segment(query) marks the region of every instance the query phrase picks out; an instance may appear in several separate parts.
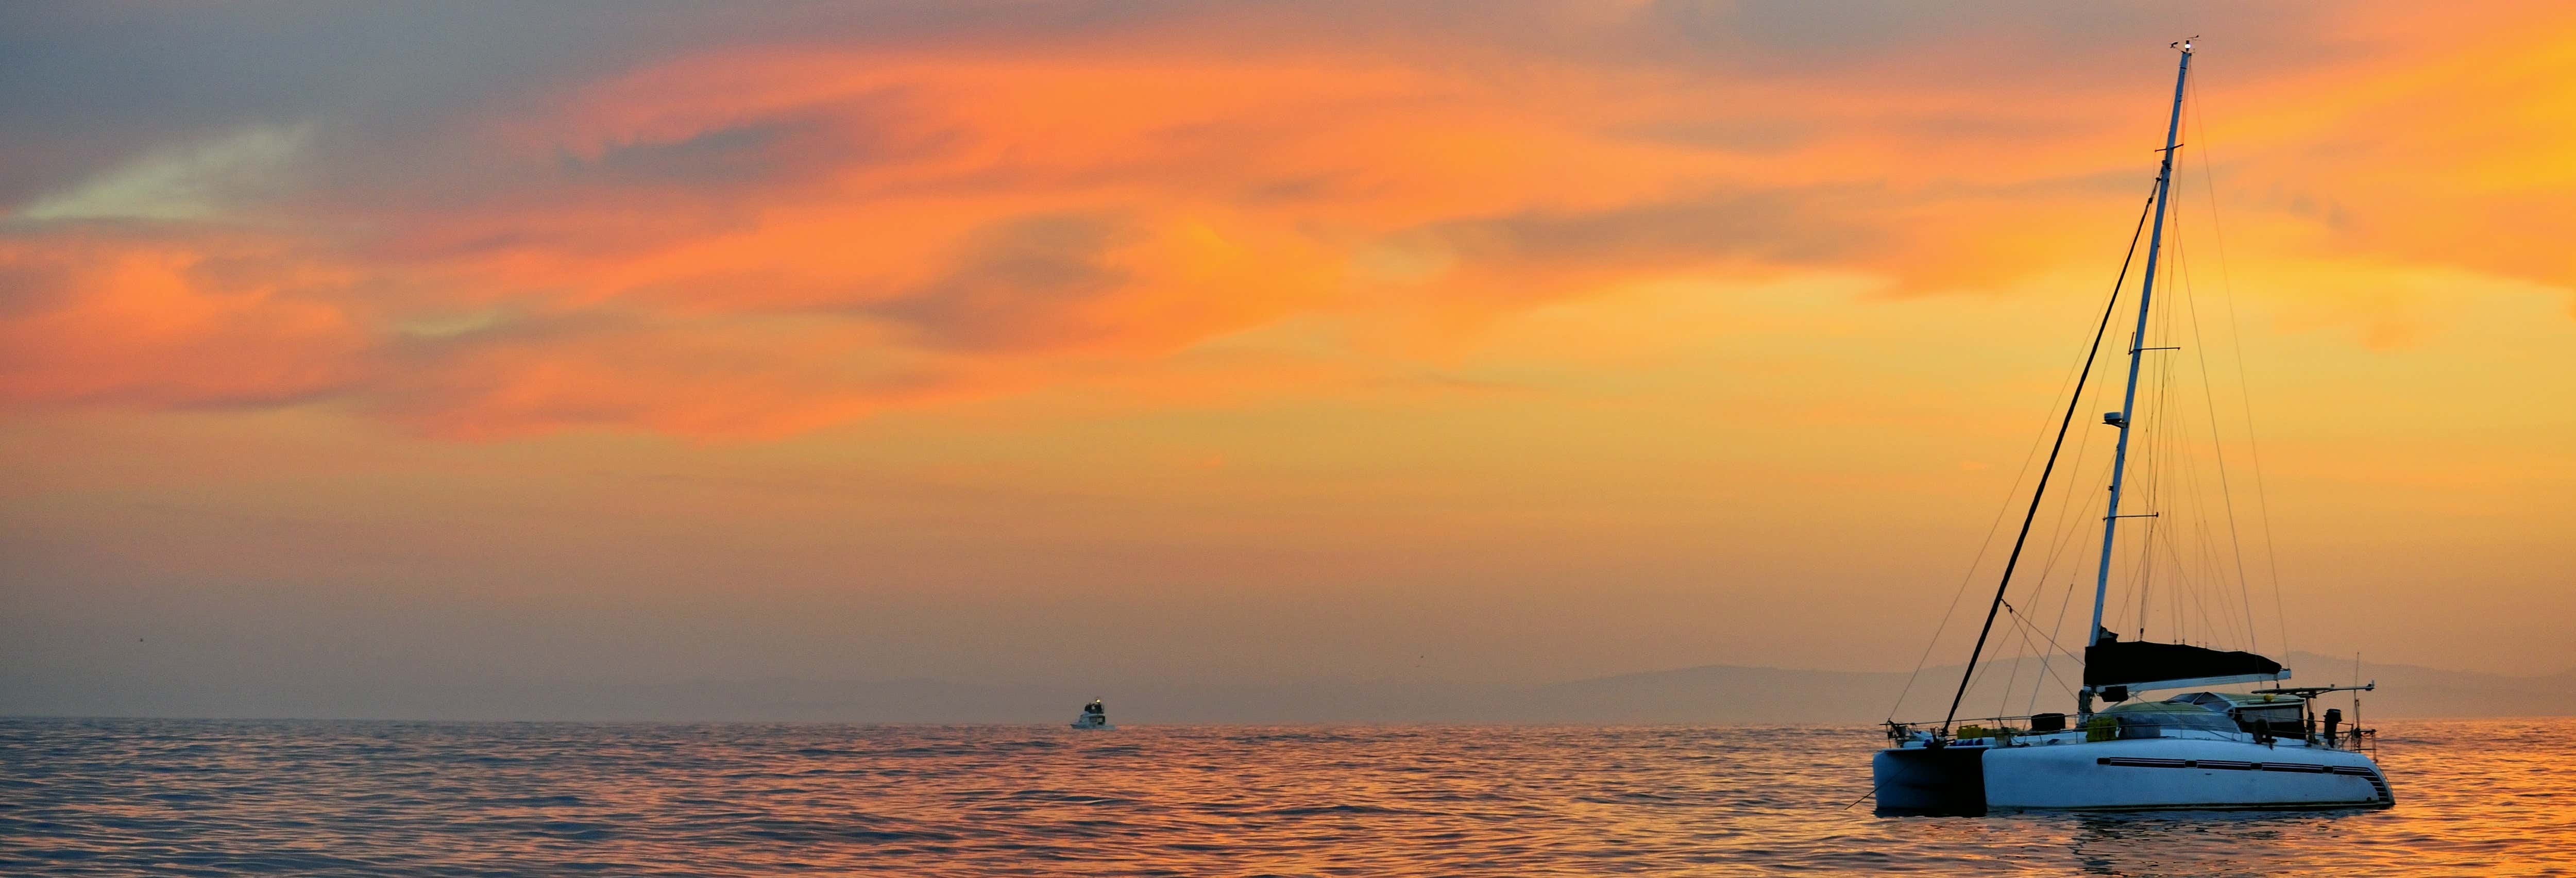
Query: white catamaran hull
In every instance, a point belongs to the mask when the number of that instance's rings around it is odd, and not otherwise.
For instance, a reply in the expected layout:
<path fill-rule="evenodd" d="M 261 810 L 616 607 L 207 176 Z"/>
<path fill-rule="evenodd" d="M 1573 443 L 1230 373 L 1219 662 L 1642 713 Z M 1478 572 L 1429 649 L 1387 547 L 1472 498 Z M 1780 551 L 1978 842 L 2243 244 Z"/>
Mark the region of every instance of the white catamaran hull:
<path fill-rule="evenodd" d="M 2004 809 L 2087 810 L 2373 808 L 2393 805 L 2393 795 L 2376 765 L 2363 753 L 2321 747 L 2194 739 L 2145 739 L 2010 747 L 1893 748 L 1880 751 L 1874 760 L 1874 775 L 1881 809 L 1944 813 Z"/>

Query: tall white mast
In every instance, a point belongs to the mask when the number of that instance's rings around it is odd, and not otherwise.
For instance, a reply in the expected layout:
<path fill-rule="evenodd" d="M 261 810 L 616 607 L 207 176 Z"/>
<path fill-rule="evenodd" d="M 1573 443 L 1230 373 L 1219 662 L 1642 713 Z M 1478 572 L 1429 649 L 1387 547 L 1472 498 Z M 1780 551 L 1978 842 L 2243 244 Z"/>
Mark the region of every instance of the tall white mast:
<path fill-rule="evenodd" d="M 2114 458 L 2092 618 L 2087 644 L 2099 644 L 2117 523 L 2121 517 L 2120 503 L 2126 455 L 2136 400 L 2145 329 L 2157 266 L 2166 209 L 2166 200 L 2173 169 L 2180 114 L 2192 51 L 2190 39 L 2176 44 L 2181 52 L 2174 101 L 2155 195 L 2154 222 L 2138 303 L 2139 315 L 2129 351 L 2131 360 L 2122 410 L 2105 414 L 2105 422 L 2120 429 Z M 2088 710 L 2093 689 L 2087 687 L 2081 695 Z"/>

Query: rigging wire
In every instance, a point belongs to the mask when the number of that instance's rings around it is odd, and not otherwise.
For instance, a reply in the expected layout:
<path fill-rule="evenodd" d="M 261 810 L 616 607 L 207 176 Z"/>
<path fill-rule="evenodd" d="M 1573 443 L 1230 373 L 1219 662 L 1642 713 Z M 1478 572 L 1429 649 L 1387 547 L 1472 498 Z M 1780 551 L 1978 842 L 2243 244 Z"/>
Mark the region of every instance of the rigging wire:
<path fill-rule="evenodd" d="M 2259 652 L 2259 641 L 2255 639 L 2252 605 L 2242 549 L 2242 540 L 2234 511 L 2223 441 L 2215 408 L 2215 391 L 2209 376 L 2206 356 L 2195 355 L 2195 360 L 2199 365 L 2205 408 L 2208 414 L 2221 500 L 2226 516 L 2230 546 L 2235 564 L 2241 602 L 2245 612 L 2248 651 Z M 2190 313 L 2195 353 L 2205 348 L 2196 311 L 2196 298 L 2187 282 L 2182 288 L 2183 298 Z"/>
<path fill-rule="evenodd" d="M 2182 296 L 2182 310 L 2192 326 L 2192 362 L 2200 366 L 2200 391 L 2203 408 L 2210 418 L 2210 448 L 2218 475 L 2218 495 L 2228 531 L 2228 552 L 2236 563 L 2236 601 L 2244 611 L 2244 646 L 2251 651 L 2263 651 L 2254 627 L 2254 596 L 2244 562 L 2244 532 L 2236 523 L 2236 496 L 2228 476 L 2228 448 L 2218 420 L 2218 391 L 2211 380 L 2207 341 L 2200 331 L 2200 297 L 2191 282 L 2190 251 L 2182 243 L 2182 211 L 2174 211 L 2174 264 L 2180 272 L 2176 288 Z M 2202 526 L 2200 550 L 2210 568 L 2209 588 L 2215 598 L 2215 584 L 2226 581 L 2226 570 L 2218 559 L 2218 544 L 2208 531 L 2208 489 L 2201 488 L 2196 469 L 2190 469 L 2190 496 L 2195 504 L 2195 516 Z"/>
<path fill-rule="evenodd" d="M 2030 504 L 1998 584 L 1996 596 L 1983 623 L 1958 689 L 1942 724 L 1941 734 L 1945 736 L 1969 685 L 1977 671 L 1977 663 L 2029 536 L 2030 529 L 2042 506 L 2049 476 L 2053 473 L 2074 413 L 2081 400 L 2083 384 L 2096 360 L 2111 317 L 2116 310 L 2120 288 L 2124 285 L 2131 258 L 2135 255 L 2137 239 L 2143 231 L 2156 199 L 2150 196 L 2133 231 L 2133 238 L 2097 329 L 2097 334 L 2088 351 L 2074 390 L 2068 394 L 2068 406 L 2047 460 L 2043 467 Z M 2159 190 L 2169 184 L 2169 167 L 2158 178 Z"/>
<path fill-rule="evenodd" d="M 2264 553 L 2275 604 L 2283 657 L 2287 659 L 2290 646 L 2282 600 L 2276 550 L 2250 398 L 2251 384 L 2245 365 L 2241 332 L 2233 303 L 2232 276 L 2226 255 L 2214 191 L 2214 173 L 2209 149 L 2203 148 L 2202 157 L 2205 198 L 2209 207 L 2213 241 L 2221 268 L 2222 298 L 2229 325 L 2231 345 L 2238 371 L 2239 393 L 2247 436 L 2248 452 L 2255 481 L 2258 516 L 2264 536 Z M 2197 81 L 2188 83 L 2194 128 L 2206 140 L 2206 129 L 2200 118 L 2200 99 L 2197 94 Z"/>
<path fill-rule="evenodd" d="M 2085 459 L 2080 457 L 2088 443 L 2079 443 L 2076 447 L 2076 466 L 2069 466 L 2069 471 L 2081 471 L 2078 464 Z M 1978 682 L 1983 682 L 1987 672 L 1991 672 L 1991 667 L 1971 667 L 1978 677 Z M 2048 566 L 2043 566 L 2038 577 L 2031 577 L 2037 582 L 2044 582 L 2048 577 Z M 2048 563 L 2051 566 L 2056 563 L 2056 557 L 2051 554 L 2048 557 Z M 2105 467 L 2105 471 L 2110 468 L 2110 461 L 2106 461 L 2101 465 Z M 2094 394 L 2103 394 L 2099 389 L 2094 389 Z M 2065 497 L 2074 497 L 2074 492 L 2069 492 Z M 2087 433 L 2087 438 L 2092 438 L 2092 433 Z M 2061 508 L 2063 504 L 2067 500 L 2061 500 Z M 2063 535 L 2060 540 L 2063 541 Z"/>
<path fill-rule="evenodd" d="M 2030 645 L 2028 636 L 2024 634 L 2021 639 L 2021 648 L 2016 653 L 2008 666 L 2009 672 L 1998 698 L 1996 716 L 2002 716 L 2006 710 L 2018 680 L 2018 673 L 2028 654 Z M 2009 602 L 1998 601 L 2010 610 Z"/>
<path fill-rule="evenodd" d="M 2061 530 L 2057 523 L 2066 520 L 2065 511 L 2078 494 L 2089 492 L 2063 491 L 2055 518 L 2043 533 L 2056 535 L 2042 555 L 2042 564 L 2033 574 L 2023 577 L 2033 583 L 2028 589 L 2034 600 L 2044 603 L 2044 584 L 2051 576 L 2057 559 L 2071 530 Z M 2015 655 L 2013 671 L 2000 695 L 1998 715 L 2006 709 L 2015 687 L 2012 682 L 2018 678 L 2019 665 L 2029 653 L 2025 651 Z M 2040 661 L 2039 675 L 2032 680 L 2031 700 L 2033 704 L 2044 688 L 2049 671 L 2048 666 L 2051 655 L 2044 650 L 2037 653 Z M 2077 458 L 2068 467 L 2071 474 L 2080 474 L 2094 431 L 2086 431 L 2079 441 Z M 2056 625 L 2040 636 L 2052 645 L 2056 645 L 2055 633 L 2062 625 L 2065 611 L 2071 602 L 2072 594 L 2071 590 L 2061 602 Z M 2008 614 L 2018 611 L 2007 599 L 2003 605 Z M 1980 685 L 1990 669 L 1979 673 Z M 2092 392 L 2097 396 L 2104 392 L 2097 385 Z M 2069 485 L 2082 483 L 2080 479 L 2069 480 Z M 2068 655 L 2080 666 L 2081 658 Z M 2070 525 L 2080 525 L 2082 521 L 2066 521 Z"/>
<path fill-rule="evenodd" d="M 2136 560 L 2130 568 L 2132 588 L 2124 598 L 2123 610 L 2135 607 L 2135 639 L 2144 641 L 2155 592 L 2154 545 L 2159 533 L 2167 431 L 2165 404 L 2169 395 L 2169 358 L 2159 358 L 2157 366 L 2143 386 L 2147 416 L 2141 417 L 2136 405 L 2126 415 L 2133 429 L 2142 429 L 2146 437 L 2130 467 L 2133 494 L 2143 512 L 2129 513 L 2115 509 L 2113 513 L 2145 516 L 2136 546 Z M 2150 347 L 2150 327 L 2142 321 L 2132 341 L 2133 357 L 2144 355 Z M 2166 289 L 2171 289 L 2175 260 L 2164 261 Z M 2170 320 L 2170 308 L 2152 315 L 2157 319 Z M 2158 219 L 2171 224 L 2170 212 Z M 2170 333 L 2160 332 L 2154 338 L 2159 341 Z"/>
<path fill-rule="evenodd" d="M 2036 625 L 2020 614 L 2017 610 L 2006 603 L 2007 618 L 2015 624 L 2015 630 L 2022 640 L 2026 652 L 2039 654 L 2044 656 L 2050 654 L 2045 650 L 2039 650 L 2038 643 L 2031 640 L 2032 634 L 2039 634 L 2050 647 L 2064 654 L 2065 648 L 2037 630 Z M 2034 680 L 2034 686 L 2044 683 L 2046 679 L 2055 679 L 2072 695 L 2076 687 L 2050 671 L 2046 677 Z M 1999 715 L 2002 709 L 1999 705 Z"/>
<path fill-rule="evenodd" d="M 2004 606 L 2007 617 L 2024 627 L 2028 635 L 2035 635 L 2050 648 L 2045 650 L 2037 649 L 2035 642 L 2031 653 L 2042 656 L 2062 655 L 2072 660 L 2081 660 L 2075 653 L 2058 642 L 2047 632 L 2040 630 L 2035 623 L 2027 615 L 2020 613 L 2019 609 L 2006 602 Z M 2072 584 L 2070 584 L 2070 596 L 2072 592 Z"/>
<path fill-rule="evenodd" d="M 2043 414 L 2042 429 L 2036 437 L 2017 473 L 2016 480 L 1998 505 L 1997 511 L 1984 538 L 1963 575 L 1945 614 L 1908 677 L 1889 713 L 1891 719 L 1902 706 L 1920 672 L 1927 663 L 1930 653 L 1937 647 L 1949 621 L 1955 617 L 1958 605 L 1987 551 L 1992 548 L 2002 520 L 2011 507 L 2012 498 L 2017 496 L 2022 479 L 2028 475 L 2030 462 L 2034 459 L 2041 441 L 2048 435 L 2045 430 L 2045 416 Z M 2070 364 L 2066 377 L 2062 377 L 2059 386 L 2063 393 L 2069 380 L 2075 381 L 2072 393 L 2080 400 L 2085 390 L 2076 364 Z M 2115 282 L 2113 294 L 2115 302 L 2119 286 L 2124 282 L 2128 267 L 2135 254 L 2138 242 L 2138 232 L 2133 229 L 2133 239 L 2130 243 L 2119 278 Z M 2102 339 L 2098 331 L 2097 336 L 2081 362 L 2086 368 L 2099 352 Z M 2089 432 L 2079 446 L 2078 462 L 2082 461 L 2082 452 L 2089 444 Z M 2056 396 L 2052 396 L 2050 405 L 2045 411 L 2054 413 Z M 2146 207 L 2142 209 L 2139 225 L 2143 227 Z M 2147 202 L 2152 206 L 2153 196 L 2151 187 Z M 1974 670 L 1972 658 L 1970 671 Z"/>
<path fill-rule="evenodd" d="M 2063 652 L 2064 648 L 2056 643 L 2055 634 L 2062 629 L 2065 614 L 2071 603 L 2076 584 L 2074 580 L 2070 580 L 2066 591 L 2061 600 L 2059 611 L 2046 636 L 2052 646 Z M 2025 714 L 2035 712 L 2036 703 L 2040 689 L 2035 683 L 2032 696 L 2026 706 Z M 2041 665 L 2041 673 L 2044 678 L 2051 673 L 2049 663 L 2054 655 L 2043 655 Z M 2082 660 L 2078 657 L 2074 660 L 2080 665 Z"/>
<path fill-rule="evenodd" d="M 2082 660 L 2056 641 L 2050 633 L 2042 631 L 2007 600 L 2002 605 L 2005 620 L 2016 625 L 2013 629 L 2019 640 L 2019 649 L 2011 662 L 1990 662 L 1975 679 L 1980 685 L 1986 681 L 1994 665 L 2003 664 L 2011 670 L 2000 692 L 1996 716 L 2004 716 L 2017 683 L 2019 667 L 2035 654 L 2041 659 L 2039 673 L 2034 677 L 2031 701 L 2033 705 L 2048 680 L 2054 679 L 2072 696 L 2076 687 L 2049 669 L 2047 660 L 2053 655 L 2064 655 L 2080 665 Z M 2045 642 L 2050 649 L 2040 649 L 2040 642 Z M 2039 642 L 2033 641 L 2033 635 L 2038 635 Z M 2069 600 L 2072 593 L 2070 583 Z"/>
<path fill-rule="evenodd" d="M 2151 624 L 2159 598 L 2175 642 L 2191 643 L 2195 616 L 2205 641 L 2226 637 L 2249 648 L 2259 648 L 2251 606 L 2250 581 L 2242 556 L 2243 535 L 2233 509 L 2232 482 L 2226 468 L 2223 432 L 2216 413 L 2214 382 L 2209 378 L 2205 336 L 2200 325 L 2181 209 L 2168 215 L 2173 258 L 2167 265 L 2167 287 L 2184 296 L 2186 309 L 2166 309 L 2157 325 L 2161 341 L 2179 338 L 2174 323 L 2188 317 L 2213 448 L 2217 487 L 2235 570 L 2231 578 L 2210 524 L 2220 519 L 2208 507 L 2209 483 L 2200 474 L 2200 458 L 2189 449 L 2189 383 L 2175 381 L 2180 366 L 2169 357 L 2159 363 L 2147 388 L 2154 401 L 2145 408 L 2153 414 L 2135 476 L 2150 515 L 2137 564 L 2132 570 L 2134 589 L 2124 591 L 2121 613 L 2133 609 L 2141 640 Z M 2233 602 L 2243 608 L 2245 627 L 2231 631 L 2233 620 L 2221 625 L 2209 610 L 2231 602 L 2219 596 L 2230 578 L 2238 587 Z M 2156 545 L 2161 544 L 2171 569 L 2159 576 Z M 2174 348 L 2140 343 L 2138 347 Z"/>
<path fill-rule="evenodd" d="M 2043 576 L 2053 571 L 2062 552 L 2071 547 L 2079 550 L 2074 559 L 2079 563 L 2091 557 L 2095 541 L 2088 539 L 2077 539 L 2077 532 L 2100 519 L 2088 519 L 2082 516 L 2068 516 L 2063 505 L 2059 513 L 2060 527 L 2041 571 Z M 2109 459 L 2101 460 L 2096 468 L 2097 478 L 2082 482 L 2088 484 L 2107 482 L 2109 470 L 2113 462 Z M 2088 513 L 2107 504 L 2107 494 L 2088 502 L 2076 512 Z M 2084 492 L 2089 495 L 2095 492 Z"/>
<path fill-rule="evenodd" d="M 2174 643 L 2192 643 L 2187 607 L 2200 610 L 2206 582 L 2198 577 L 2188 557 L 2181 544 L 2196 535 L 2198 524 L 2207 520 L 2197 462 L 2186 443 L 2188 407 L 2179 402 L 2189 387 L 2175 382 L 2178 357 L 2167 356 L 2158 363 L 2156 436 L 2160 513 L 2174 517 L 2173 523 L 2157 519 L 2157 534 L 2173 564 L 2164 594 L 2166 618 Z M 2169 246 L 2172 252 L 2167 288 L 2175 295 L 2187 295 L 2189 283 L 2188 251 L 2182 230 L 2182 212 L 2176 208 L 2170 217 Z M 2161 316 L 2161 340 L 2174 341 L 2180 337 L 2175 328 L 2183 309 L 2168 308 Z M 2205 542 L 2193 546 L 2205 552 Z M 2162 498 L 2174 496 L 2167 506 Z"/>
<path fill-rule="evenodd" d="M 2041 440 L 2046 436 L 2044 419 L 2043 428 L 2034 440 L 2017 472 L 2016 479 L 1998 505 L 1997 511 L 1984 538 L 1963 575 L 1946 612 L 1927 645 L 1889 712 L 1890 719 L 1900 710 L 1929 655 L 1938 644 L 1948 622 L 1955 616 L 1959 603 L 1999 530 L 2001 521 L 2008 512 L 2023 480 L 2028 474 L 2030 461 L 2034 459 Z M 2054 411 L 2054 396 L 2048 411 Z M 2065 379 L 2061 379 L 2060 388 L 2064 387 Z"/>
<path fill-rule="evenodd" d="M 2043 586 L 2052 576 L 2059 560 L 2069 546 L 2090 547 L 2090 541 L 2073 540 L 2077 530 L 2086 522 L 2083 518 L 2069 515 L 2070 510 L 2078 512 L 2090 511 L 2098 503 L 2108 502 L 2106 496 L 2087 491 L 2069 490 L 2061 493 L 2061 499 L 2045 532 L 2052 535 L 2039 568 L 2031 578 L 2031 591 L 2044 602 Z M 2091 446 L 2090 438 L 2099 431 L 2087 430 L 2079 440 L 2077 454 L 2068 469 L 2075 475 L 2069 485 L 2094 483 L 2082 477 Z M 2074 584 L 2070 581 L 2068 592 L 2062 599 L 2055 622 L 2044 636 L 2053 644 L 2062 628 L 2066 611 L 2071 606 Z M 2092 387 L 2093 397 L 2097 405 L 2109 390 L 2106 384 Z M 2033 709 L 2041 690 L 2043 680 L 2035 678 L 2031 698 Z M 2049 656 L 2043 652 L 2041 663 L 2042 678 L 2048 674 Z M 2074 509 L 2077 496 L 2093 497 L 2079 509 Z M 2102 472 L 2106 473 L 2111 461 L 2101 462 Z M 2079 667 L 2082 663 L 2081 657 L 2072 657 Z"/>

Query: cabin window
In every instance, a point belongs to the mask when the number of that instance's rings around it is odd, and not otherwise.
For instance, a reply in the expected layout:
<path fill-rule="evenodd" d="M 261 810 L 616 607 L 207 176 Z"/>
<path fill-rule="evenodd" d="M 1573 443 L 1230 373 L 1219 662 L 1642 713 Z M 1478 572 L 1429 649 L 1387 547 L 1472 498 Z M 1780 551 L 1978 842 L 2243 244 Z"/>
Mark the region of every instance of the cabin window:
<path fill-rule="evenodd" d="M 2166 730 L 2188 730 L 2218 732 L 2236 732 L 2240 730 L 2237 724 L 2223 714 L 2195 707 L 2129 710 L 2115 709 L 2102 715 L 2115 719 L 2118 724 L 2117 737 L 2126 739 L 2167 737 Z"/>
<path fill-rule="evenodd" d="M 2238 724 L 2244 731 L 2286 737 L 2298 737 L 2304 735 L 2304 717 L 2300 704 L 2294 702 L 2285 704 L 2238 708 L 2235 713 Z"/>

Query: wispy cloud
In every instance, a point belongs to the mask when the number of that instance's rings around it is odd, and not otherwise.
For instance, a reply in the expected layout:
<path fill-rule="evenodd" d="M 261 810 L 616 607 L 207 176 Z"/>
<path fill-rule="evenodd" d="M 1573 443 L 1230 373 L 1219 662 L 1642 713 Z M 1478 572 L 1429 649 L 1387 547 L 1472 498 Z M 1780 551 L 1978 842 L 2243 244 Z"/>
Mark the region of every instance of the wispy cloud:
<path fill-rule="evenodd" d="M 278 126 L 255 126 L 199 142 L 153 152 L 81 182 L 67 190 L 38 199 L 16 212 L 17 217 L 40 221 L 107 219 L 200 220 L 219 216 L 226 204 L 271 198 L 274 188 L 291 181 L 293 166 L 309 146 L 311 125 Z"/>

